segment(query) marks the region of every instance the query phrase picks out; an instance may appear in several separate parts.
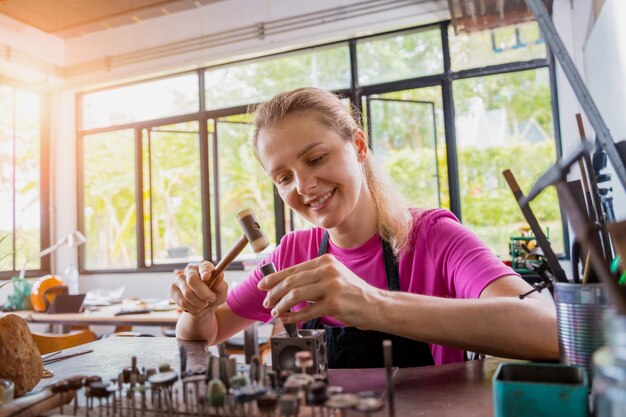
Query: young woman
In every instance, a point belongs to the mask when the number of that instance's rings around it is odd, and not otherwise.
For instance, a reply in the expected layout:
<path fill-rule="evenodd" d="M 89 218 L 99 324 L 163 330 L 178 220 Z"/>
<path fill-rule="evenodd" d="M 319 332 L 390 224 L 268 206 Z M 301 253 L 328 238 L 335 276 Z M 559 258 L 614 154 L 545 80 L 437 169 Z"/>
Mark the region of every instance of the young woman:
<path fill-rule="evenodd" d="M 173 300 L 186 310 L 178 321 L 177 337 L 188 340 L 206 339 L 212 344 L 219 343 L 255 321 L 268 321 L 276 316 L 286 323 L 297 323 L 307 328 L 324 327 L 327 332 L 329 367 L 359 367 L 382 366 L 381 341 L 388 338 L 393 341 L 396 366 L 415 366 L 462 361 L 465 350 L 507 357 L 557 359 L 558 355 L 555 307 L 537 293 L 521 301 L 517 296 L 531 287 L 505 265 L 448 211 L 411 209 L 386 181 L 373 160 L 363 131 L 343 103 L 331 93 L 313 88 L 304 88 L 280 94 L 255 109 L 253 145 L 259 160 L 286 204 L 317 227 L 289 233 L 263 263 L 273 262 L 279 272 L 263 278 L 258 268 L 245 282 L 228 292 L 222 274 L 210 290 L 204 283 L 213 268 L 212 263 L 204 262 L 197 267 L 189 266 L 177 276 L 170 289 Z"/>

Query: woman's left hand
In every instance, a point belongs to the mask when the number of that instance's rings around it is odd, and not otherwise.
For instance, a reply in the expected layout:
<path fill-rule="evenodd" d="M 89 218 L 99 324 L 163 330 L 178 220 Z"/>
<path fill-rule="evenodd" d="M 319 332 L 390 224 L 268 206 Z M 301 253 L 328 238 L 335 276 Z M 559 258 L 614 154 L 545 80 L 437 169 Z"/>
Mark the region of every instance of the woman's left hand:
<path fill-rule="evenodd" d="M 347 325 L 364 329 L 371 328 L 373 318 L 377 316 L 375 310 L 379 305 L 380 290 L 370 285 L 356 275 L 331 255 L 325 255 L 269 275 L 263 278 L 258 285 L 260 289 L 268 292 L 264 302 L 264 307 L 272 309 L 272 317 L 280 317 L 284 323 L 297 323 L 323 316 L 331 316 Z M 288 311 L 293 307 L 305 301 L 312 302 L 305 308 L 296 312 Z"/>

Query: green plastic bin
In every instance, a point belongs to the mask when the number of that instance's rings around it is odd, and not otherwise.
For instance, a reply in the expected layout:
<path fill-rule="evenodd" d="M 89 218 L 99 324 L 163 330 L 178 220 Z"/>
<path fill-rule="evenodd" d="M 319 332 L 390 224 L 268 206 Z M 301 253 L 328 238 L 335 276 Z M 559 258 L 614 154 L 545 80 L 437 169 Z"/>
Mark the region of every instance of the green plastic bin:
<path fill-rule="evenodd" d="M 583 368 L 578 366 L 538 363 L 503 362 L 499 365 L 493 377 L 494 417 L 587 417 L 589 413 L 589 402 L 588 398 L 589 390 L 587 374 Z"/>

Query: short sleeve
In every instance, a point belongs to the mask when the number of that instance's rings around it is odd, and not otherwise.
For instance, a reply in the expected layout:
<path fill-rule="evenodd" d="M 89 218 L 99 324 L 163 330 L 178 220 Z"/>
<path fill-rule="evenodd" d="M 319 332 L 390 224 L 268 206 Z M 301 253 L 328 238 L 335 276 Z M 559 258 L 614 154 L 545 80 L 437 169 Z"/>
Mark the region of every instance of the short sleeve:
<path fill-rule="evenodd" d="M 448 217 L 438 217 L 427 232 L 427 247 L 433 262 L 443 277 L 445 277 L 450 296 L 457 298 L 478 298 L 484 289 L 492 282 L 501 277 L 513 275 L 518 275 L 498 258 L 474 233 L 462 225 L 455 219 Z"/>
<path fill-rule="evenodd" d="M 267 292 L 258 289 L 257 285 L 263 277 L 259 267 L 273 261 L 276 264 L 278 256 L 278 247 L 257 266 L 247 279 L 229 290 L 227 296 L 226 303 L 237 315 L 249 319 L 264 322 L 269 322 L 272 318 L 269 310 L 262 306 Z"/>

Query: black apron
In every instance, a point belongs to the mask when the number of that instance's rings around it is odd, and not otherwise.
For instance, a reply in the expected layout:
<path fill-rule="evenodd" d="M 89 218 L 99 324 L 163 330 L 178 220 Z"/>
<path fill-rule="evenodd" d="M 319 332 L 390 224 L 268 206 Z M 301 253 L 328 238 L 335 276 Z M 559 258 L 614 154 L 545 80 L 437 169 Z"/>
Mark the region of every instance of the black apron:
<path fill-rule="evenodd" d="M 393 365 L 399 367 L 412 367 L 432 365 L 435 363 L 427 343 L 377 331 L 361 330 L 355 327 L 334 327 L 321 324 L 320 317 L 309 321 L 303 325 L 303 329 L 325 329 L 327 346 L 329 368 L 379 368 L 384 366 L 382 342 L 387 339 L 392 340 Z M 391 291 L 400 291 L 398 262 L 389 244 L 383 240 L 383 250 L 387 284 L 387 289 Z M 327 252 L 329 235 L 326 230 L 317 256 L 321 256 Z"/>

